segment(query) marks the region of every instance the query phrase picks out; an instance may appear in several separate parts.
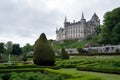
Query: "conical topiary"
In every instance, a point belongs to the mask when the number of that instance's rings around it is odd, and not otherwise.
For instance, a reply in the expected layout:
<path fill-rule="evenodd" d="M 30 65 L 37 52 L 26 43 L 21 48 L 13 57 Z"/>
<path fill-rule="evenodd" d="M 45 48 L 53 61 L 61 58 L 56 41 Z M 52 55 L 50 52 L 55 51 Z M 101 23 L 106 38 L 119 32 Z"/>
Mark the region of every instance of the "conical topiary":
<path fill-rule="evenodd" d="M 25 63 L 27 60 L 27 54 L 23 54 L 22 59 Z"/>
<path fill-rule="evenodd" d="M 40 37 L 39 36 L 39 40 L 38 38 L 35 43 L 34 48 L 33 60 L 34 64 L 39 65 L 48 66 L 50 66 L 54 65 L 55 61 L 55 52 L 54 51 L 47 40 L 47 39 L 44 33 L 42 33 Z"/>
<path fill-rule="evenodd" d="M 66 52 L 64 48 L 62 48 L 61 54 L 61 58 L 64 59 L 69 59 L 69 53 L 68 55 L 67 50 Z"/>

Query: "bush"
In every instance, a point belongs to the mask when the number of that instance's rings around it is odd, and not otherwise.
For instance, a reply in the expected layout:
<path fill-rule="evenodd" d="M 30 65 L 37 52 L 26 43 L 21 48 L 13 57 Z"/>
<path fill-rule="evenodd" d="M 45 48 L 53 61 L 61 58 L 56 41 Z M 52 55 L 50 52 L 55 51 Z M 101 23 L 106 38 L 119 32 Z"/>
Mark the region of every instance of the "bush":
<path fill-rule="evenodd" d="M 1 76 L 3 80 L 9 80 L 9 79 L 11 75 L 12 74 L 6 73 L 5 74 Z"/>
<path fill-rule="evenodd" d="M 120 53 L 120 50 L 118 49 L 116 49 L 115 53 Z"/>
<path fill-rule="evenodd" d="M 44 33 L 42 33 L 40 37 L 39 36 L 39 40 L 38 38 L 35 43 L 34 48 L 33 60 L 34 64 L 39 65 L 50 66 L 54 65 L 55 61 L 55 52 L 54 51 L 47 40 L 47 39 Z"/>
<path fill-rule="evenodd" d="M 64 50 L 66 49 L 62 48 L 61 57 L 63 59 L 69 59 L 69 54 Z"/>
<path fill-rule="evenodd" d="M 26 72 L 16 73 L 16 72 L 9 73 L 9 75 L 8 74 L 0 74 L 0 80 L 64 80 L 64 77 L 60 75 L 51 75 L 51 74 L 46 75 L 46 74 L 40 72 L 28 72 L 26 73 Z M 3 77 L 2 76 L 3 76 Z M 2 77 L 2 78 L 1 78 Z"/>
<path fill-rule="evenodd" d="M 90 71 L 100 72 L 109 73 L 120 74 L 120 69 L 118 68 L 108 68 L 96 66 L 83 65 L 80 65 L 76 67 L 77 70 Z"/>
<path fill-rule="evenodd" d="M 27 61 L 27 54 L 23 54 L 22 60 L 25 62 Z"/>
<path fill-rule="evenodd" d="M 54 70 L 50 69 L 46 69 L 45 68 L 44 73 L 49 74 L 55 74 L 53 75 L 58 74 L 59 74 L 63 76 L 65 77 L 63 78 L 71 78 L 75 77 L 71 74 L 63 72 L 61 72 Z"/>
<path fill-rule="evenodd" d="M 82 48 L 77 48 L 77 51 L 80 53 L 89 53 L 87 51 Z"/>
<path fill-rule="evenodd" d="M 0 54 L 0 63 L 4 62 L 3 61 L 3 57 L 1 53 Z"/>

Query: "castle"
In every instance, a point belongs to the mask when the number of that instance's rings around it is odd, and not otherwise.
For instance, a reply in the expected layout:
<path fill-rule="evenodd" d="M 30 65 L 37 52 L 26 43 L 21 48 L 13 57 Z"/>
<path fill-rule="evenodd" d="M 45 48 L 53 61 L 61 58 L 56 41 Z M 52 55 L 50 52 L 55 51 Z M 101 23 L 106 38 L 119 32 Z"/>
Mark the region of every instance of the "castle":
<path fill-rule="evenodd" d="M 57 41 L 68 40 L 74 39 L 83 40 L 85 39 L 87 35 L 95 35 L 95 27 L 100 25 L 100 20 L 98 16 L 97 16 L 95 12 L 92 17 L 89 21 L 86 21 L 85 17 L 84 19 L 84 15 L 82 12 L 81 20 L 77 22 L 76 23 L 74 19 L 73 22 L 73 23 L 67 21 L 67 19 L 65 16 L 64 24 L 64 28 L 60 28 L 59 31 L 57 28 L 56 33 L 56 39 Z"/>

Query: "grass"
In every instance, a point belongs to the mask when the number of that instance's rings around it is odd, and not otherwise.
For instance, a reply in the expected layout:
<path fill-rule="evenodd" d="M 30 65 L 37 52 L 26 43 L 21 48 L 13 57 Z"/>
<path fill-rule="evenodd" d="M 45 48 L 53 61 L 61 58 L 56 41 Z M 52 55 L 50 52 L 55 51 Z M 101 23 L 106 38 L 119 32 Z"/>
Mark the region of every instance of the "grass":
<path fill-rule="evenodd" d="M 84 47 L 86 43 L 91 42 L 91 40 L 85 40 L 81 42 L 80 42 L 77 40 L 66 40 L 62 43 L 58 42 L 54 43 L 53 48 L 56 50 L 63 48 L 61 47 L 69 48 L 73 48 Z"/>
<path fill-rule="evenodd" d="M 95 80 L 96 77 L 96 80 L 100 78 L 99 77 L 103 79 L 101 80 L 120 80 L 120 75 L 114 74 L 100 73 L 96 72 L 84 71 L 79 71 L 73 68 L 69 69 L 61 68 L 63 69 L 57 70 L 61 72 L 62 72 L 62 71 L 67 73 L 71 73 L 77 75 L 83 75 L 84 77 L 73 79 L 67 79 L 69 80 L 86 80 L 90 78 L 95 78 L 90 80 Z M 86 78 L 87 79 L 85 79 L 85 78 Z"/>

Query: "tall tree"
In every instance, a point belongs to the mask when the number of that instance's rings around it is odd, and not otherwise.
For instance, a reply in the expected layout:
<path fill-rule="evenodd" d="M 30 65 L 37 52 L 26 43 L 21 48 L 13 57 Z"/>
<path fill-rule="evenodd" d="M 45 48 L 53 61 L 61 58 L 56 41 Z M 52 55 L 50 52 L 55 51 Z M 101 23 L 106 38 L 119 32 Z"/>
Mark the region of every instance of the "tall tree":
<path fill-rule="evenodd" d="M 22 51 L 19 45 L 20 44 L 13 44 L 12 54 L 14 55 L 18 55 L 22 54 Z"/>
<path fill-rule="evenodd" d="M 112 43 L 116 44 L 120 44 L 120 22 L 114 27 L 113 32 L 112 38 L 113 36 L 112 40 Z"/>
<path fill-rule="evenodd" d="M 96 26 L 95 29 L 95 34 L 98 35 L 101 31 L 101 26 Z"/>
<path fill-rule="evenodd" d="M 22 48 L 23 53 L 30 53 L 28 52 L 33 51 L 33 46 L 28 43 L 23 47 Z"/>
<path fill-rule="evenodd" d="M 6 48 L 6 52 L 7 54 L 11 54 L 12 53 L 12 49 L 13 45 L 12 41 L 8 41 L 10 42 L 7 42 L 5 46 Z"/>
<path fill-rule="evenodd" d="M 117 8 L 111 11 L 107 12 L 104 16 L 104 22 L 102 28 L 102 30 L 100 36 L 101 36 L 100 39 L 102 40 L 99 40 L 103 43 L 107 43 L 108 44 L 109 43 L 114 44 L 112 40 L 113 40 L 113 34 L 115 30 L 114 29 L 116 25 L 120 22 L 120 16 L 119 18 L 120 14 L 120 7 L 118 8 Z"/>
<path fill-rule="evenodd" d="M 5 49 L 4 47 L 4 43 L 0 43 L 0 53 L 4 53 Z"/>

